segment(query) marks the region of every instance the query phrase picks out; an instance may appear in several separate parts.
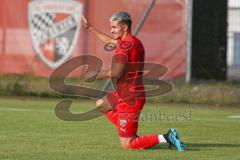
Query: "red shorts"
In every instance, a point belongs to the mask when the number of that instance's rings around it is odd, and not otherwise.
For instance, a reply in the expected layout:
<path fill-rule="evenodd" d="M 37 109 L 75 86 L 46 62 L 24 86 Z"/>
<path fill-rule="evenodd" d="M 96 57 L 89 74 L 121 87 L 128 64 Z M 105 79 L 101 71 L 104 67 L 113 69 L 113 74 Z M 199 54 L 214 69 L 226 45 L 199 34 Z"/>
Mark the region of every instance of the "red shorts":
<path fill-rule="evenodd" d="M 134 137 L 137 135 L 138 125 L 138 121 L 140 113 L 145 103 L 145 98 L 143 99 L 136 99 L 134 105 L 130 105 L 121 99 L 117 92 L 111 92 L 107 97 L 109 102 L 112 106 L 114 109 L 111 114 L 116 118 L 117 116 L 117 120 L 118 132 L 120 137 Z M 110 118 L 112 117 L 107 117 Z"/>

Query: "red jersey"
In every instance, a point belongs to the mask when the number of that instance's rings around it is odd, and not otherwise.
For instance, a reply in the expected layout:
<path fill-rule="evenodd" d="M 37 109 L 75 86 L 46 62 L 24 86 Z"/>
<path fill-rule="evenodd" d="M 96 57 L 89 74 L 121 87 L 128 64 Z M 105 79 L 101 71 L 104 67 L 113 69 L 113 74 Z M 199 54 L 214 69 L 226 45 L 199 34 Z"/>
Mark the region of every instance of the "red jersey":
<path fill-rule="evenodd" d="M 116 55 L 125 55 L 126 59 L 123 60 L 119 59 L 115 60 L 115 62 L 120 63 L 125 63 L 126 65 L 125 70 L 123 74 L 120 78 L 117 79 L 116 90 L 116 91 L 119 95 L 123 101 L 131 101 L 136 99 L 145 99 L 145 95 L 142 77 L 143 74 L 144 62 L 145 51 L 141 41 L 134 36 L 132 35 L 127 35 L 123 40 L 119 40 L 117 43 L 117 48 L 115 49 L 115 56 L 117 57 Z"/>

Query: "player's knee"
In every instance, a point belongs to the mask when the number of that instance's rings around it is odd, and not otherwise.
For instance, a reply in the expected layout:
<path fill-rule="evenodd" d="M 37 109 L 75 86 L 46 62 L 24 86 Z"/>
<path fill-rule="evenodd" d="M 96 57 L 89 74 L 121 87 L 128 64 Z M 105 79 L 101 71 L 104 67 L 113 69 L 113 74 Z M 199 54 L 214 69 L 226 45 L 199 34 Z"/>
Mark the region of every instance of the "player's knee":
<path fill-rule="evenodd" d="M 99 99 L 98 101 L 97 99 L 96 106 L 98 107 L 100 111 L 106 113 L 107 111 L 106 106 L 105 108 L 104 100 L 103 99 Z"/>
<path fill-rule="evenodd" d="M 106 102 L 107 101 L 103 99 L 99 99 L 98 101 L 97 99 L 96 105 L 99 109 L 100 111 L 105 113 L 112 110 L 113 108 Z"/>
<path fill-rule="evenodd" d="M 101 107 L 103 106 L 104 101 L 101 99 L 100 99 L 96 101 L 96 106 L 100 108 Z"/>

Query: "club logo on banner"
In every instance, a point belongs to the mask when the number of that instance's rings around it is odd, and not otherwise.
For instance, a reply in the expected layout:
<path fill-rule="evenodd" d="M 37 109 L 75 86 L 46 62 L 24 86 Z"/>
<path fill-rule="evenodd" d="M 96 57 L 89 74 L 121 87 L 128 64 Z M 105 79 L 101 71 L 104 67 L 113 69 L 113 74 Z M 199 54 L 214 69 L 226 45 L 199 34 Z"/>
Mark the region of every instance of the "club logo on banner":
<path fill-rule="evenodd" d="M 29 2 L 28 11 L 28 18 L 30 31 L 34 49 L 37 54 L 44 63 L 53 69 L 56 68 L 62 64 L 70 57 L 78 39 L 80 30 L 80 18 L 82 13 L 83 7 L 81 3 L 75 1 L 65 0 L 54 0 L 48 1 L 33 1 Z"/>

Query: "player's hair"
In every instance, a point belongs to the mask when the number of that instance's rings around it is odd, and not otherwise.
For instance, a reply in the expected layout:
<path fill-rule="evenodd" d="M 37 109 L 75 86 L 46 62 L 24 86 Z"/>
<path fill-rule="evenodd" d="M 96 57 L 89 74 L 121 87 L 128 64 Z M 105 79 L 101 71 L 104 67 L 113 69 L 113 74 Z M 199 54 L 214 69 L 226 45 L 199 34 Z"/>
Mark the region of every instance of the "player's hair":
<path fill-rule="evenodd" d="M 127 25 L 129 30 L 131 30 L 131 28 L 132 22 L 131 17 L 127 12 L 121 11 L 119 12 L 118 12 L 112 15 L 109 20 L 110 22 L 113 21 L 118 21 L 123 24 L 126 24 Z"/>

